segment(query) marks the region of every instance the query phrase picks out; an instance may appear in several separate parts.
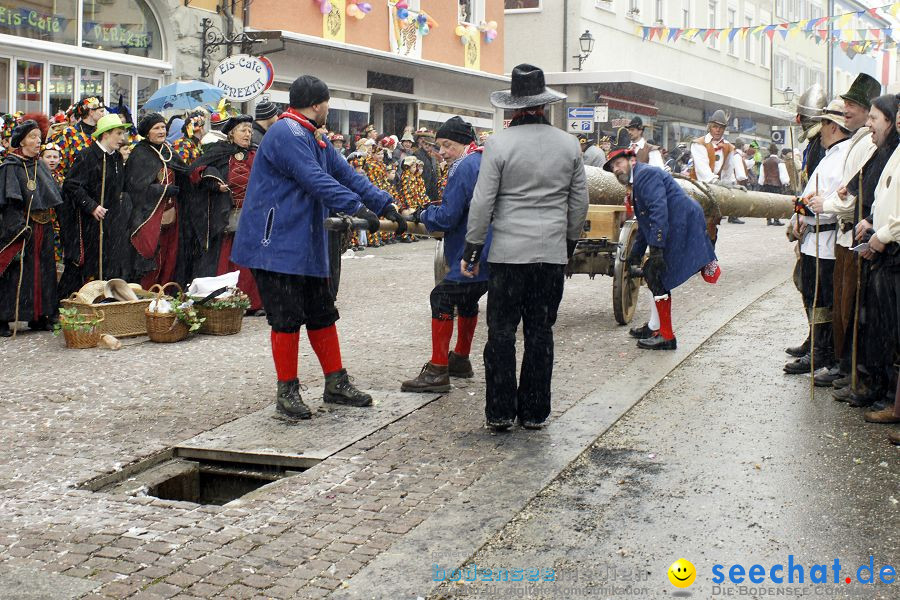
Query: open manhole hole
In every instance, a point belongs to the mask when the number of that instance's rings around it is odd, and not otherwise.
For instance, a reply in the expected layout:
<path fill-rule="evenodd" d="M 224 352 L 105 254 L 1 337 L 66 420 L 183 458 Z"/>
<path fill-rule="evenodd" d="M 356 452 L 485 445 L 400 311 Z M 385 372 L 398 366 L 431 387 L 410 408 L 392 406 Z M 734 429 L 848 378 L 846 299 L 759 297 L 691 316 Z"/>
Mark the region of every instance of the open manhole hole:
<path fill-rule="evenodd" d="M 183 501 L 201 504 L 223 505 L 242 497 L 268 484 L 303 472 L 321 461 L 310 458 L 178 448 L 174 448 L 137 463 L 132 464 L 120 471 L 88 481 L 80 488 L 103 493 L 137 496 L 150 496 L 166 500 Z"/>

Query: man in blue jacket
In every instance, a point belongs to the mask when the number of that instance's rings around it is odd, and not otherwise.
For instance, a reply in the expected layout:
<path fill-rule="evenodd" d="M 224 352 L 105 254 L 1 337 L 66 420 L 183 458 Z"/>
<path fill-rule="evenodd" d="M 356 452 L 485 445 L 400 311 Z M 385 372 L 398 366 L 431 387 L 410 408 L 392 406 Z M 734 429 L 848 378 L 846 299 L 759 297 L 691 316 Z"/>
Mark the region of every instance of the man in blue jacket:
<path fill-rule="evenodd" d="M 707 232 L 704 214 L 700 205 L 689 197 L 667 171 L 637 161 L 633 151 L 626 147 L 620 147 L 610 153 L 604 169 L 615 174 L 618 180 L 630 190 L 632 203 L 638 224 L 637 236 L 628 259 L 630 265 L 640 267 L 648 244 L 650 248 L 649 256 L 643 266 L 643 276 L 652 293 L 659 314 L 660 328 L 651 337 L 637 340 L 638 347 L 648 349 L 673 350 L 677 348 L 671 317 L 671 291 L 699 272 L 709 282 L 714 283 L 719 274 L 715 253 Z"/>
<path fill-rule="evenodd" d="M 406 222 L 398 213 L 390 195 L 374 187 L 341 158 L 320 127 L 326 122 L 330 95 L 327 85 L 316 77 L 305 75 L 296 79 L 290 87 L 290 106 L 268 130 L 256 154 L 232 251 L 232 261 L 252 270 L 270 323 L 272 351 L 278 379 L 276 409 L 289 418 L 310 419 L 311 411 L 303 402 L 299 392 L 298 367 L 299 329 L 305 324 L 309 340 L 325 375 L 324 402 L 356 406 L 370 406 L 373 398 L 354 387 L 343 367 L 335 322 L 340 318 L 328 286 L 329 264 L 325 219 L 333 212 L 346 213 L 367 220 L 370 233 L 379 229 L 379 214 L 396 222 L 400 233 L 406 230 Z"/>
<path fill-rule="evenodd" d="M 443 232 L 445 260 L 451 270 L 432 291 L 430 297 L 432 316 L 432 356 L 415 379 L 404 381 L 400 389 L 405 392 L 443 392 L 450 390 L 450 377 L 470 378 L 474 375 L 469 356 L 478 318 L 480 298 L 486 294 L 488 286 L 487 245 L 482 257 L 478 275 L 471 279 L 461 275 L 460 262 L 464 249 L 469 207 L 481 164 L 482 149 L 475 144 L 476 134 L 473 126 L 457 116 L 444 123 L 436 134 L 436 143 L 443 158 L 451 165 L 441 204 L 418 208 L 413 216 L 414 220 L 421 223 L 431 232 Z M 458 317 L 457 343 L 454 351 L 448 351 L 453 332 L 454 311 Z"/>

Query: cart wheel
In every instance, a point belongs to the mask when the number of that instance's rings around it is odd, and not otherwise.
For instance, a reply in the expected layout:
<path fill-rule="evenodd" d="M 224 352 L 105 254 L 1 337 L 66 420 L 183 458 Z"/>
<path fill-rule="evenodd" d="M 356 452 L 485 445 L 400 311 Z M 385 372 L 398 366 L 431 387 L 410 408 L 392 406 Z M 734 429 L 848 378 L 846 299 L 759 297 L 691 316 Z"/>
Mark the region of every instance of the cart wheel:
<path fill-rule="evenodd" d="M 444 244 L 443 239 L 439 239 L 436 244 L 434 258 L 434 271 L 435 285 L 439 284 L 449 272 L 449 268 L 444 253 Z"/>
<path fill-rule="evenodd" d="M 617 253 L 614 266 L 613 283 L 613 306 L 616 322 L 622 325 L 627 325 L 633 318 L 638 299 L 639 291 L 643 282 L 642 278 L 632 278 L 629 273 L 627 259 L 634 243 L 637 231 L 637 223 L 633 219 L 624 223 L 620 232 L 619 241 L 620 247 Z"/>

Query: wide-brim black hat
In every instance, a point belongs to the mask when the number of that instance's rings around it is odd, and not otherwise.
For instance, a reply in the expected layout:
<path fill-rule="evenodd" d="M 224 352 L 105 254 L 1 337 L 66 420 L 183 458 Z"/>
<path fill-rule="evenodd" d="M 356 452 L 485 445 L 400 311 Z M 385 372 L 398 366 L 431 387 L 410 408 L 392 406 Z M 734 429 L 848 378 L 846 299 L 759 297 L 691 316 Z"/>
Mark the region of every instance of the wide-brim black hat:
<path fill-rule="evenodd" d="M 491 102 L 494 107 L 505 109 L 517 109 L 540 106 L 564 100 L 567 96 L 546 87 L 543 71 L 538 67 L 528 64 L 520 64 L 513 69 L 511 79 L 511 89 L 491 93 Z"/>
<path fill-rule="evenodd" d="M 612 161 L 621 156 L 630 157 L 635 156 L 635 152 L 631 148 L 631 142 L 627 132 L 626 128 L 620 128 L 617 132 L 615 140 L 610 151 L 607 155 L 607 159 L 603 166 L 604 171 L 612 172 L 611 165 Z"/>
<path fill-rule="evenodd" d="M 634 128 L 639 129 L 643 131 L 645 128 L 641 118 L 637 116 L 634 116 L 626 127 L 626 129 L 630 129 Z"/>
<path fill-rule="evenodd" d="M 222 128 L 222 132 L 227 135 L 238 125 L 242 123 L 252 123 L 254 119 L 249 115 L 243 114 L 230 117 Z"/>
<path fill-rule="evenodd" d="M 871 107 L 871 101 L 875 98 L 881 95 L 882 86 L 874 77 L 864 73 L 860 73 L 852 84 L 847 93 L 840 96 L 843 100 L 853 102 L 868 109 Z"/>

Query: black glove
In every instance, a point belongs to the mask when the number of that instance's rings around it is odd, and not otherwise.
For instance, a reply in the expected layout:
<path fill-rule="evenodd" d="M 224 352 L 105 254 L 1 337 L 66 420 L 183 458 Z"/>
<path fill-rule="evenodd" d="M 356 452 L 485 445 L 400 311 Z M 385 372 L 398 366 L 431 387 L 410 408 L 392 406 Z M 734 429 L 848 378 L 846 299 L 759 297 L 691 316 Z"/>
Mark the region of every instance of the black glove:
<path fill-rule="evenodd" d="M 567 248 L 567 257 L 570 261 L 573 256 L 576 249 L 577 244 L 577 240 L 572 240 L 568 239 L 566 240 Z"/>
<path fill-rule="evenodd" d="M 365 220 L 367 223 L 366 229 L 369 234 L 374 233 L 378 231 L 380 227 L 380 222 L 376 214 L 364 206 L 362 206 L 353 216 L 356 218 Z"/>
<path fill-rule="evenodd" d="M 650 290 L 657 296 L 662 295 L 667 292 L 662 282 L 662 279 L 666 271 L 667 267 L 663 254 L 663 249 L 660 247 L 651 247 L 649 257 L 644 265 L 643 271 L 645 280 Z"/>
<path fill-rule="evenodd" d="M 633 248 L 629 255 L 627 259 L 627 265 L 632 266 L 640 267 L 642 263 L 644 255 L 644 251 L 638 252 L 637 248 Z"/>
<path fill-rule="evenodd" d="M 484 246 L 483 244 L 474 244 L 467 241 L 464 250 L 462 257 L 462 260 L 467 263 L 467 270 L 471 270 L 479 262 Z"/>
<path fill-rule="evenodd" d="M 428 206 L 419 206 L 409 217 L 409 219 L 418 224 L 421 223 L 421 215 Z"/>
<path fill-rule="evenodd" d="M 385 219 L 395 222 L 397 226 L 396 234 L 401 235 L 407 231 L 407 221 L 398 211 L 396 207 L 392 204 L 388 204 L 383 213 Z"/>

